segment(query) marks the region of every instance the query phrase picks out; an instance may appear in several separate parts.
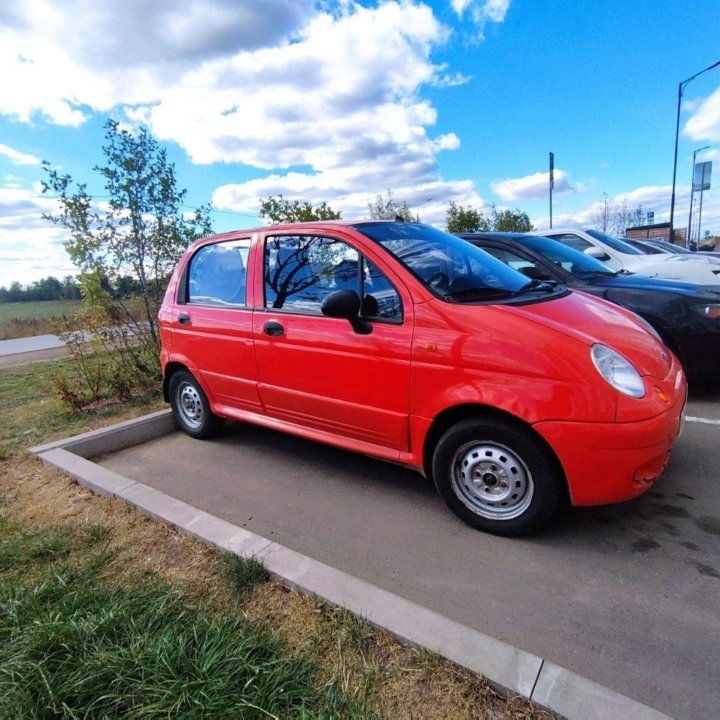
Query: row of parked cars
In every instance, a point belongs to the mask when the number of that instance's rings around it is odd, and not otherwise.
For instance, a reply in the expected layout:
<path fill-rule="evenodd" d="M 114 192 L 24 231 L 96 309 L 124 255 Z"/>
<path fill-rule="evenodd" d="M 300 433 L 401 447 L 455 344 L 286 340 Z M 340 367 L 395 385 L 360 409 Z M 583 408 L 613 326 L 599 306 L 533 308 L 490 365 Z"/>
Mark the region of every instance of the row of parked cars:
<path fill-rule="evenodd" d="M 720 297 L 713 288 L 637 275 L 603 264 L 597 253 L 573 249 L 574 240 L 508 234 L 452 235 L 419 223 L 370 221 L 305 223 L 232 232 L 198 241 L 184 253 L 169 284 L 160 313 L 164 391 L 180 427 L 195 438 L 212 437 L 227 419 L 253 423 L 404 465 L 433 479 L 440 495 L 455 514 L 474 528 L 508 536 L 536 531 L 549 522 L 560 504 L 589 505 L 624 501 L 648 491 L 662 472 L 682 423 L 688 385 L 682 364 L 702 378 L 702 339 L 716 319 Z"/>

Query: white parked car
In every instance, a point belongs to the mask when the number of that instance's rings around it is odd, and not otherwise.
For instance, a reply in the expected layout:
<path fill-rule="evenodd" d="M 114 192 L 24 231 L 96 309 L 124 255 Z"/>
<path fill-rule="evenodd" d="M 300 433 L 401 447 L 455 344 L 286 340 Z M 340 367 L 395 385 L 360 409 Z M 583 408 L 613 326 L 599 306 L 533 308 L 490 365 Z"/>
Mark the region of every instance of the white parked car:
<path fill-rule="evenodd" d="M 682 255 L 694 258 L 697 260 L 708 262 L 720 262 L 720 252 L 714 251 L 693 251 L 683 247 L 675 245 L 663 240 L 659 240 L 652 238 L 646 239 L 624 238 L 624 241 L 632 245 L 646 254 L 669 254 Z"/>
<path fill-rule="evenodd" d="M 693 255 L 660 254 L 646 254 L 623 240 L 594 229 L 553 229 L 541 232 L 541 234 L 598 259 L 615 271 L 623 270 L 649 276 L 701 284 L 716 285 L 720 284 L 720 263 L 701 261 Z"/>

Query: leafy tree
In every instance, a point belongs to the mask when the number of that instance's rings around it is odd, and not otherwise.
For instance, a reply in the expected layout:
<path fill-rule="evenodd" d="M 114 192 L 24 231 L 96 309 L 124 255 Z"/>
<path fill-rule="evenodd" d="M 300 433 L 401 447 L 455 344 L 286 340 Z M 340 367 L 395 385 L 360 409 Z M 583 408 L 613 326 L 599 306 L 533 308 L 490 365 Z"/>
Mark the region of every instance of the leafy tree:
<path fill-rule="evenodd" d="M 489 218 L 481 211 L 470 206 L 466 208 L 451 201 L 446 214 L 446 219 L 448 232 L 486 232 L 490 231 L 505 232 L 530 232 L 535 229 L 526 213 L 518 209 L 512 210 L 507 209 L 499 211 L 494 203 L 490 208 Z"/>
<path fill-rule="evenodd" d="M 394 220 L 398 218 L 408 222 L 414 222 L 419 221 L 419 217 L 413 214 L 406 201 L 400 202 L 395 199 L 391 190 L 388 188 L 386 200 L 381 195 L 377 195 L 374 203 L 368 201 L 368 208 L 371 219 L 380 220 Z"/>
<path fill-rule="evenodd" d="M 73 178 L 52 168 L 47 161 L 42 164 L 47 177 L 43 184 L 43 192 L 53 192 L 59 199 L 59 213 L 43 216 L 67 230 L 70 236 L 65 246 L 73 262 L 80 269 L 79 281 L 91 321 L 87 330 L 98 336 L 118 363 L 117 374 L 125 376 L 123 382 L 156 382 L 159 370 L 158 355 L 160 344 L 157 322 L 157 314 L 169 276 L 179 257 L 192 240 L 211 233 L 208 207 L 200 207 L 190 216 L 182 210 L 186 191 L 178 189 L 174 167 L 156 141 L 144 128 L 135 133 L 122 130 L 116 121 L 110 120 L 106 124 L 105 144 L 102 148 L 106 164 L 92 168 L 103 178 L 107 200 L 101 205 L 94 204 L 85 184 L 74 185 Z M 131 299 L 113 290 L 123 276 L 130 276 L 137 285 L 137 295 Z"/>
<path fill-rule="evenodd" d="M 106 144 L 102 149 L 108 164 L 92 168 L 103 177 L 109 199 L 105 207 L 94 206 L 84 183 L 72 190 L 73 179 L 54 170 L 47 161 L 42 164 L 48 178 L 43 184 L 43 192 L 54 192 L 59 198 L 61 212 L 44 217 L 68 230 L 71 236 L 65 246 L 73 262 L 81 270 L 80 281 L 85 297 L 103 307 L 114 299 L 103 284 L 104 277 L 111 286 L 121 277 L 128 274 L 138 282 L 141 311 L 132 310 L 121 303 L 118 309 L 135 331 L 144 336 L 147 332 L 154 346 L 159 347 L 156 316 L 168 278 L 181 254 L 191 241 L 211 233 L 208 207 L 201 207 L 189 218 L 181 209 L 187 191 L 177 189 L 174 164 L 168 162 L 166 153 L 144 127 L 136 135 L 120 129 L 116 120 L 106 122 Z"/>
<path fill-rule="evenodd" d="M 482 211 L 469 206 L 465 207 L 457 204 L 451 200 L 446 213 L 446 219 L 447 231 L 451 233 L 456 233 L 486 231 L 490 229 L 490 224 L 488 219 L 483 215 Z"/>
<path fill-rule="evenodd" d="M 289 201 L 280 194 L 276 197 L 269 196 L 261 201 L 260 217 L 267 220 L 272 224 L 283 224 L 290 223 L 341 219 L 342 211 L 335 211 L 324 202 L 314 208 L 309 202 Z"/>
<path fill-rule="evenodd" d="M 535 229 L 526 213 L 518 209 L 512 210 L 507 209 L 497 212 L 495 205 L 493 205 L 491 210 L 493 230 L 500 232 L 531 232 Z"/>

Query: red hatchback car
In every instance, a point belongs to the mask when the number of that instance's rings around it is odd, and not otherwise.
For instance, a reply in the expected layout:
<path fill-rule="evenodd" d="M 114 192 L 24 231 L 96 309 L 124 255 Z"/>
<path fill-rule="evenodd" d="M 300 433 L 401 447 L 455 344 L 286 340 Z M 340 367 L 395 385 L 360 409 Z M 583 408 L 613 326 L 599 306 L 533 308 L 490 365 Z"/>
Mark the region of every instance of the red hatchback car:
<path fill-rule="evenodd" d="M 642 319 L 621 308 L 553 283 L 531 280 L 457 237 L 419 223 L 371 222 L 303 223 L 227 233 L 197 241 L 185 252 L 171 280 L 160 313 L 164 391 L 180 427 L 196 439 L 210 437 L 226 418 L 254 423 L 405 465 L 431 477 L 448 506 L 472 527 L 507 536 L 535 531 L 549 521 L 564 494 L 575 506 L 612 503 L 636 497 L 651 487 L 666 465 L 672 443 L 679 434 L 687 385 L 678 361 Z"/>

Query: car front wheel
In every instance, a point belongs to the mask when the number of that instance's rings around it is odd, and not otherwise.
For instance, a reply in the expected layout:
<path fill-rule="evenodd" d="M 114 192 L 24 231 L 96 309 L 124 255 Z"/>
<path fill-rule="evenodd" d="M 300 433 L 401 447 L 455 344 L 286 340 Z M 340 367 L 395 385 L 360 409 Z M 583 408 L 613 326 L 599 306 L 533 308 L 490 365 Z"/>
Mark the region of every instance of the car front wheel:
<path fill-rule="evenodd" d="M 171 378 L 169 387 L 170 401 L 174 416 L 181 429 L 191 436 L 200 439 L 205 439 L 214 436 L 222 427 L 224 420 L 212 413 L 207 397 L 199 384 L 189 372 L 183 371 L 178 371 Z"/>
<path fill-rule="evenodd" d="M 528 430 L 505 420 L 493 418 L 469 418 L 454 425 L 440 438 L 433 455 L 432 470 L 438 492 L 455 514 L 472 527 L 498 535 L 515 536 L 534 532 L 546 525 L 555 513 L 561 497 L 562 479 L 553 459 L 544 444 Z"/>

